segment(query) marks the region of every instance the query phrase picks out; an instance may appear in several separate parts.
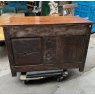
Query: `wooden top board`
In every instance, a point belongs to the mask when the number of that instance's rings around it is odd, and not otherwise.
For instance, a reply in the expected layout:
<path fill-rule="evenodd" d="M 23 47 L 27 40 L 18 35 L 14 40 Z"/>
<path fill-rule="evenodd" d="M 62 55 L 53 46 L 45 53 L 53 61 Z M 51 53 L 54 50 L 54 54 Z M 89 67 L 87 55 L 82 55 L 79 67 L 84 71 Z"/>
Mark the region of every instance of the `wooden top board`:
<path fill-rule="evenodd" d="M 15 14 L 11 13 L 12 14 L 2 14 L 0 17 L 0 19 L 5 21 L 6 19 L 6 21 L 11 17 L 17 17 L 21 16 L 22 17 L 23 16 L 24 18 L 24 14 L 22 13 Z M 0 41 L 4 41 L 5 40 L 4 36 L 3 27 L 0 27 Z M 1 21 L 0 23 L 1 25 Z"/>
<path fill-rule="evenodd" d="M 75 23 L 73 24 L 80 23 L 92 23 L 92 22 L 84 18 L 79 17 L 75 16 L 33 16 L 29 17 L 21 16 L 15 17 L 17 16 L 12 16 L 8 17 L 4 18 L 6 17 L 0 17 L 0 26 L 9 25 L 35 25 L 50 24 L 72 24 Z"/>

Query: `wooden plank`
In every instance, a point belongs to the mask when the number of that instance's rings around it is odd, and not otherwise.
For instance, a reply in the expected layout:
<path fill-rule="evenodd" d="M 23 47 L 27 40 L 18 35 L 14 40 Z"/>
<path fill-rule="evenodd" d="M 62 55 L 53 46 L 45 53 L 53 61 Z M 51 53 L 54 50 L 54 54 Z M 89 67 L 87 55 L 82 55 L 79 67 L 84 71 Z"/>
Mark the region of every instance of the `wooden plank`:
<path fill-rule="evenodd" d="M 62 64 L 58 63 L 59 64 L 44 64 L 46 65 L 42 64 L 38 65 L 34 65 L 20 66 L 12 66 L 12 70 L 13 69 L 18 72 L 23 72 L 36 71 L 49 70 L 62 69 L 66 69 L 79 68 L 79 67 L 81 63 L 69 63 L 71 64 L 67 63 Z"/>
<path fill-rule="evenodd" d="M 3 31 L 3 27 L 0 27 L 0 41 L 4 41 L 5 39 Z"/>
<path fill-rule="evenodd" d="M 28 17 L 18 16 L 20 17 L 10 17 L 6 19 L 7 18 L 0 18 L 0 26 L 7 25 L 31 25 L 29 24 L 33 25 L 48 24 L 66 24 L 75 23 L 73 24 L 80 23 L 92 23 L 92 22 L 84 18 L 79 17 L 75 16 L 59 16 L 61 17 L 57 16 L 36 16 L 32 17 L 34 16 Z"/>
<path fill-rule="evenodd" d="M 19 17 L 23 16 L 24 18 L 24 13 L 17 13 L 19 14 L 13 13 L 5 13 L 0 16 L 2 17 Z"/>
<path fill-rule="evenodd" d="M 54 36 L 58 35 L 56 36 L 63 35 L 84 35 L 88 32 L 86 31 L 87 29 L 89 24 L 86 25 L 82 24 L 76 24 L 78 25 L 72 24 L 68 24 L 70 25 L 30 25 L 26 26 L 26 25 L 21 26 L 17 25 L 13 26 L 14 25 L 10 26 L 7 27 L 11 27 L 9 29 L 10 34 L 10 38 L 14 38 L 27 37 L 43 37 L 50 36 Z"/>

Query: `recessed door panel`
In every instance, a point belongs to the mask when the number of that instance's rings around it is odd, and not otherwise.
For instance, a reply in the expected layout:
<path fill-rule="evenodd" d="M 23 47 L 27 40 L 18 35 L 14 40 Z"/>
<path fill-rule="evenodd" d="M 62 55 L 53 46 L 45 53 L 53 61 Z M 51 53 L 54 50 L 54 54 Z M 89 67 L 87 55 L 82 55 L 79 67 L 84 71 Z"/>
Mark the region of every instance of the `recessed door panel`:
<path fill-rule="evenodd" d="M 17 65 L 30 65 L 37 64 L 41 64 L 42 57 L 41 59 L 42 55 L 41 54 L 41 38 L 20 38 L 18 39 L 12 39 L 12 44 L 14 56 L 16 66 Z"/>
<path fill-rule="evenodd" d="M 63 44 L 63 62 L 66 63 L 78 63 L 83 61 L 84 52 L 83 49 L 84 51 L 85 41 L 85 37 L 81 36 L 67 36 L 69 37 L 64 37 L 63 40 L 64 41 Z"/>

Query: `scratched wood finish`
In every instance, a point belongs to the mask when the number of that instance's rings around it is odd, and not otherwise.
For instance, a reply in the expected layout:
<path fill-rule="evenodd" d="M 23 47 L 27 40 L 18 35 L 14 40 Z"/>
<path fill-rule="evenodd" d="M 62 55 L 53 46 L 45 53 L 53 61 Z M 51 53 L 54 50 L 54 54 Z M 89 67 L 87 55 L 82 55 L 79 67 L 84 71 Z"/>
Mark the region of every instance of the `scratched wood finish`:
<path fill-rule="evenodd" d="M 78 71 L 83 71 L 84 69 L 87 52 L 90 37 L 91 29 L 91 23 L 85 23 L 81 24 L 77 23 L 78 24 L 72 23 L 68 24 L 54 24 L 34 25 L 5 25 L 4 28 L 4 32 L 6 41 L 6 45 L 8 50 L 8 54 L 12 76 L 16 76 L 16 73 L 19 72 L 25 72 L 38 70 L 43 70 L 60 69 L 68 69 L 77 68 L 80 70 Z"/>
<path fill-rule="evenodd" d="M 66 36 L 68 37 L 63 36 L 59 38 L 60 40 L 59 39 L 60 44 L 58 45 L 62 45 L 60 47 L 61 50 L 57 50 L 61 52 L 57 52 L 60 53 L 58 55 L 60 64 L 61 63 L 78 63 L 76 62 L 80 63 L 79 62 L 81 63 L 83 59 L 82 59 L 84 54 L 84 50 L 83 52 L 85 43 L 86 36 L 85 35 L 81 36 L 78 35 L 74 36 Z"/>
<path fill-rule="evenodd" d="M 72 23 L 70 24 L 76 23 L 74 24 L 78 23 L 80 24 L 83 23 L 92 23 L 92 22 L 84 18 L 84 19 L 80 17 L 74 16 L 37 16 L 29 17 L 19 16 L 21 17 L 15 16 L 14 17 L 13 16 L 9 17 L 0 17 L 0 26 L 9 25 L 41 25 L 48 24 L 46 25 L 50 24 L 54 25 L 52 24 L 69 24 Z"/>
<path fill-rule="evenodd" d="M 15 64 L 17 65 L 21 65 L 19 66 L 23 65 L 27 65 L 40 64 L 42 63 L 41 58 L 42 60 L 41 55 L 41 39 L 39 38 L 23 38 L 19 39 L 13 39 L 12 42 L 12 46 L 14 54 Z"/>
<path fill-rule="evenodd" d="M 34 25 L 28 26 L 30 25 L 26 26 L 25 25 L 21 26 L 16 26 L 18 25 L 14 26 L 9 26 L 12 28 L 8 28 L 10 35 L 11 38 L 15 38 L 16 36 L 16 38 L 23 37 L 27 37 L 25 36 L 29 37 L 33 37 L 37 36 L 41 37 L 45 36 L 49 36 L 64 35 L 85 35 L 87 31 L 86 32 L 88 24 L 84 25 L 85 24 L 79 25 L 81 24 L 73 25 L 75 24 L 71 24 L 69 25 Z"/>
<path fill-rule="evenodd" d="M 56 52 L 56 37 L 52 36 L 47 36 L 49 37 L 43 37 L 43 58 L 44 64 L 52 64 L 50 63 L 55 64 L 57 63 L 56 59 L 57 61 Z"/>

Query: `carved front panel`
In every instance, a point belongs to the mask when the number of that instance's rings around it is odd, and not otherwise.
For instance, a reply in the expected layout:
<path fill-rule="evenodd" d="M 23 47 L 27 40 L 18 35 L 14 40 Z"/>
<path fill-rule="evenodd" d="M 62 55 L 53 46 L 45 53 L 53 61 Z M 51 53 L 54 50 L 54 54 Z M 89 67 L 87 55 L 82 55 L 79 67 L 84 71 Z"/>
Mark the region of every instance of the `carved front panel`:
<path fill-rule="evenodd" d="M 83 59 L 84 51 L 83 51 L 85 47 L 84 48 L 85 44 L 85 36 L 45 36 L 47 37 L 37 38 L 26 38 L 12 39 L 12 44 L 14 56 L 15 62 L 15 64 L 20 65 L 25 65 L 42 64 L 56 64 L 63 63 L 61 64 L 68 63 L 78 63 L 83 61 Z"/>
<path fill-rule="evenodd" d="M 13 51 L 15 62 L 16 65 L 30 65 L 37 64 L 41 64 L 42 60 L 41 56 L 42 58 L 41 53 L 42 55 L 41 50 L 41 38 L 20 38 L 18 39 L 12 39 L 12 43 Z"/>
<path fill-rule="evenodd" d="M 44 44 L 43 49 L 43 58 L 44 64 L 49 64 L 47 63 L 52 64 L 57 63 L 56 60 L 56 37 L 52 37 L 54 36 L 50 37 L 44 37 L 43 40 L 43 46 Z"/>

